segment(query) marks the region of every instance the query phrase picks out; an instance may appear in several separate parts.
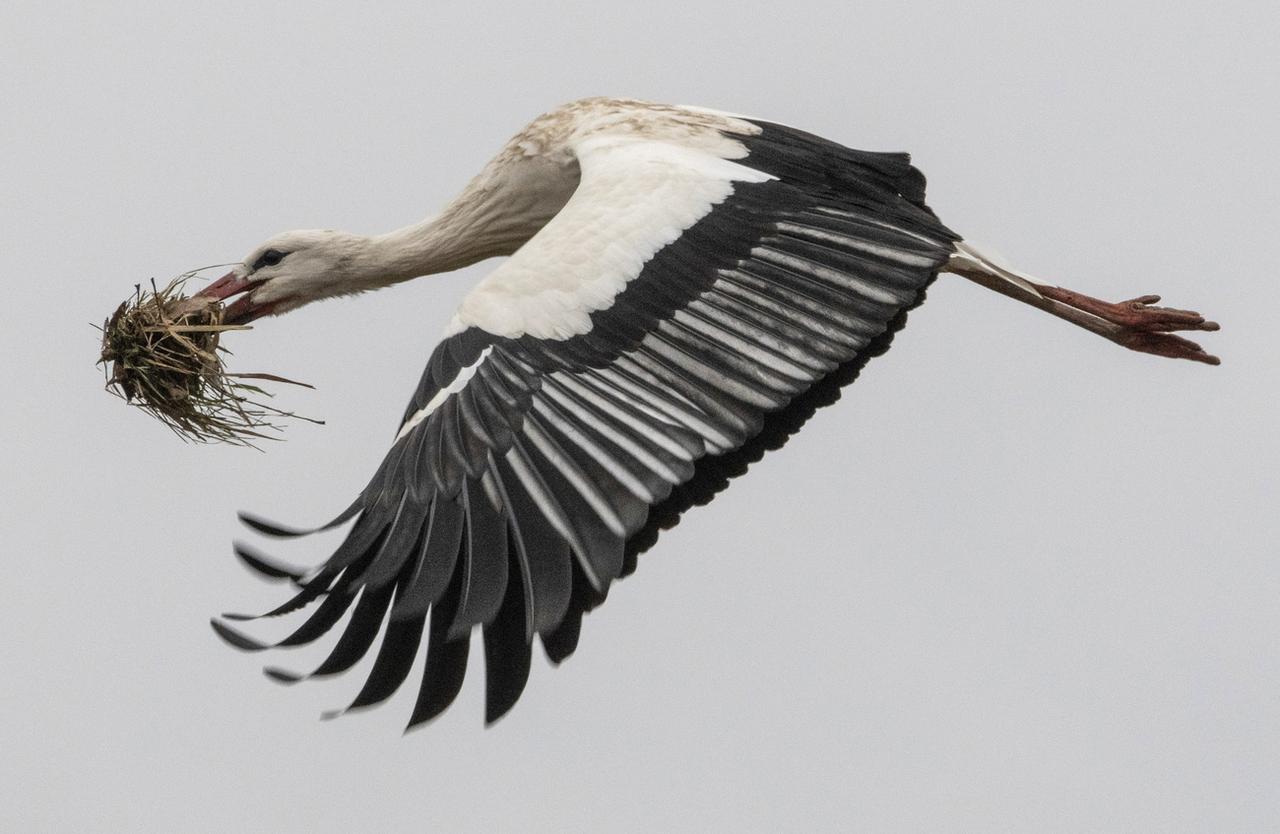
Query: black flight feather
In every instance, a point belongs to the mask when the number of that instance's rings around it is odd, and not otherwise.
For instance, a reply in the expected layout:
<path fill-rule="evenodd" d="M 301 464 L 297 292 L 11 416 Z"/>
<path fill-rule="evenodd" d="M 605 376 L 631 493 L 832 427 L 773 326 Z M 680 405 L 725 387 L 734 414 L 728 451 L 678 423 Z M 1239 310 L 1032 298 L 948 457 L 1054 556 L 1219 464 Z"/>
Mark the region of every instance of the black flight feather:
<path fill-rule="evenodd" d="M 524 627 L 527 639 L 532 639 L 532 634 L 555 628 L 563 617 L 571 594 L 572 570 L 569 545 L 551 526 L 506 458 L 495 458 L 490 462 L 495 486 L 509 510 L 511 552 L 519 569 L 523 597 L 527 606 Z"/>
<path fill-rule="evenodd" d="M 512 708 L 522 693 L 529 677 L 531 662 L 531 637 L 525 631 L 526 604 L 522 582 L 511 582 L 509 590 L 496 616 L 482 628 L 486 673 L 485 720 L 487 725 L 495 722 Z M 520 571 L 514 552 L 509 554 L 509 572 Z"/>
<path fill-rule="evenodd" d="M 492 505 L 477 481 L 467 479 L 462 486 L 461 500 L 466 518 L 466 533 L 458 567 L 461 578 L 456 616 L 448 636 L 450 640 L 465 638 L 472 626 L 491 620 L 500 606 L 508 585 L 507 564 L 506 522 L 502 511 Z"/>
<path fill-rule="evenodd" d="M 469 637 L 453 640 L 448 639 L 450 624 L 454 621 L 461 577 L 457 576 L 439 603 L 432 607 L 429 619 L 427 656 L 417 700 L 406 730 L 411 729 L 436 717 L 453 702 L 461 688 L 465 675 L 469 651 Z"/>
<path fill-rule="evenodd" d="M 413 564 L 413 573 L 406 578 L 407 589 L 392 608 L 391 619 L 415 618 L 425 616 L 429 606 L 437 602 L 445 592 L 455 571 L 463 535 L 464 517 L 463 509 L 457 501 L 437 498 L 433 503 L 418 546 L 418 553 Z"/>

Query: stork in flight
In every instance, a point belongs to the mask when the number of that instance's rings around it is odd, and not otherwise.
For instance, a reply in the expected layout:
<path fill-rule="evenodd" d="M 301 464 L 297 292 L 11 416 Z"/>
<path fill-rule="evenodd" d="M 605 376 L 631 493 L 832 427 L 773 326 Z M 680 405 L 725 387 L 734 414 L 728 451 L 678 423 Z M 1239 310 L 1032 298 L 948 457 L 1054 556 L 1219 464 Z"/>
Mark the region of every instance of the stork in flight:
<path fill-rule="evenodd" d="M 488 723 L 510 710 L 526 684 L 535 635 L 554 664 L 576 648 L 583 614 L 603 601 L 611 582 L 633 570 L 636 557 L 691 504 L 704 503 L 767 449 L 777 447 L 818 407 L 831 402 L 871 356 L 881 353 L 939 272 L 955 273 L 1132 349 L 1213 364 L 1219 361 L 1174 331 L 1218 329 L 1197 313 L 1154 306 L 1156 295 L 1113 304 L 1040 282 L 999 264 L 942 224 L 925 203 L 925 179 L 904 154 L 854 150 L 787 126 L 699 108 L 597 98 L 571 103 L 538 118 L 511 140 L 439 216 L 372 238 L 335 231 L 292 231 L 271 238 L 201 294 L 220 300 L 241 294 L 225 311 L 231 324 L 289 312 L 315 300 L 358 293 L 500 256 L 510 256 L 466 295 L 420 378 L 385 459 L 351 506 L 321 530 L 355 521 L 329 560 L 304 574 L 237 544 L 240 558 L 266 576 L 291 579 L 299 590 L 268 618 L 319 605 L 279 647 L 312 643 L 352 612 L 330 655 L 309 676 L 269 666 L 267 675 L 284 683 L 346 671 L 366 654 L 387 622 L 369 677 L 349 709 L 381 703 L 404 681 L 425 637 L 427 656 L 410 727 L 435 717 L 453 701 L 463 682 L 473 626 L 482 627 Z M 240 649 L 259 651 L 269 646 L 216 618 L 214 630 Z M 305 534 L 243 514 L 248 526 L 271 537 Z"/>

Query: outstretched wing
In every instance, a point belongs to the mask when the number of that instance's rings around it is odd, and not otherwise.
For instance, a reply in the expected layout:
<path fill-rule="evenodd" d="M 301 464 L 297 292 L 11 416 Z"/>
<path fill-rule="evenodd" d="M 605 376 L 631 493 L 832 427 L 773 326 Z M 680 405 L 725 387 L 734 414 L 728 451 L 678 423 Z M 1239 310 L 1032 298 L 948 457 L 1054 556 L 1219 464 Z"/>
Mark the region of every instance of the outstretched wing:
<path fill-rule="evenodd" d="M 877 349 L 949 257 L 956 239 L 924 205 L 924 180 L 905 155 L 854 151 L 787 127 L 751 121 L 726 155 L 659 141 L 597 134 L 575 145 L 582 181 L 560 213 L 467 297 L 424 373 L 391 450 L 357 501 L 333 523 L 356 521 L 337 551 L 311 575 L 301 576 L 242 549 L 241 555 L 261 572 L 294 578 L 301 591 L 271 616 L 322 600 L 307 620 L 279 645 L 310 643 L 352 612 L 332 652 L 311 677 L 344 672 L 369 651 L 385 619 L 386 631 L 368 680 L 350 707 L 380 703 L 401 685 L 426 635 L 426 665 L 410 726 L 431 719 L 451 703 L 463 682 L 472 627 L 481 625 L 487 673 L 487 721 L 494 721 L 513 705 L 526 683 L 535 634 L 554 663 L 573 653 L 583 613 L 602 601 L 611 581 L 631 569 L 635 552 L 652 542 L 654 529 L 699 497 L 687 485 L 713 461 L 732 459 L 770 422 L 794 426 L 793 411 L 812 412 L 814 390 L 844 382 Z M 219 634 L 242 649 L 267 648 L 217 620 Z M 278 536 L 294 532 L 249 517 L 257 530 Z M 289 683 L 303 676 L 269 668 L 268 675 Z"/>

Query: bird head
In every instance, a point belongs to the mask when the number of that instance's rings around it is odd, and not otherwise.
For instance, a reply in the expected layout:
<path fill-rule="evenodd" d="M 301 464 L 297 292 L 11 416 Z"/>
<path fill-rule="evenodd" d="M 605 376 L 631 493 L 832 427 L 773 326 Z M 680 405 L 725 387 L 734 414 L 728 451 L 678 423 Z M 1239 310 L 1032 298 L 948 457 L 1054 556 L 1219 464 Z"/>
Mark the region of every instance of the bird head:
<path fill-rule="evenodd" d="M 356 293 L 368 288 L 359 281 L 366 238 L 334 230 L 298 230 L 278 234 L 257 247 L 229 273 L 203 289 L 196 295 L 221 301 L 240 296 L 226 308 L 223 321 L 228 324 L 243 324 L 265 316 L 279 315 L 320 299 Z"/>

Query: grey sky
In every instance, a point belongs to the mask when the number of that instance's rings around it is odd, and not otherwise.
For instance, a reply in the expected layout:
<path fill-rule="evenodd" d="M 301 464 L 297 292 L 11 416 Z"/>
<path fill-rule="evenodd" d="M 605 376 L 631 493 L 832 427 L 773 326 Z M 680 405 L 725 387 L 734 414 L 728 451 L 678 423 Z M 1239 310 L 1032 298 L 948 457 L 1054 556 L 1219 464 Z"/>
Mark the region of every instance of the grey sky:
<path fill-rule="evenodd" d="M 0 13 L 0 211 L 6 303 L 3 376 L 5 578 L 0 587 L 0 830 L 262 831 L 1057 830 L 1264 831 L 1280 811 L 1280 574 L 1276 348 L 1277 14 L 1272 3 L 938 3 L 713 3 L 383 4 L 376 12 L 336 3 L 89 6 L 8 2 Z M 270 233 L 301 226 L 380 232 L 434 212 L 531 116 L 590 93 L 694 103 L 785 121 L 860 148 L 911 151 L 930 179 L 929 200 L 947 224 L 1043 278 L 1114 299 L 1153 291 L 1223 322 L 1204 342 L 1225 361 L 1218 369 L 1133 354 L 954 277 L 943 276 L 889 352 L 789 444 L 662 540 L 585 623 L 579 653 L 555 671 L 539 655 L 521 704 L 492 730 L 482 729 L 482 675 L 474 664 L 459 702 L 431 726 L 401 738 L 412 696 L 327 724 L 317 714 L 350 701 L 369 664 L 338 680 L 281 689 L 208 631 L 209 614 L 271 605 L 284 591 L 251 578 L 230 556 L 237 508 L 303 524 L 329 517 L 367 481 L 451 308 L 488 265 L 267 321 L 233 343 L 239 368 L 275 371 L 319 387 L 281 400 L 329 424 L 297 427 L 265 452 L 186 446 L 101 391 L 92 329 L 138 281 L 239 258 Z M 271 549 L 300 564 L 321 558 L 327 541 Z M 265 660 L 306 669 L 317 652 Z"/>

